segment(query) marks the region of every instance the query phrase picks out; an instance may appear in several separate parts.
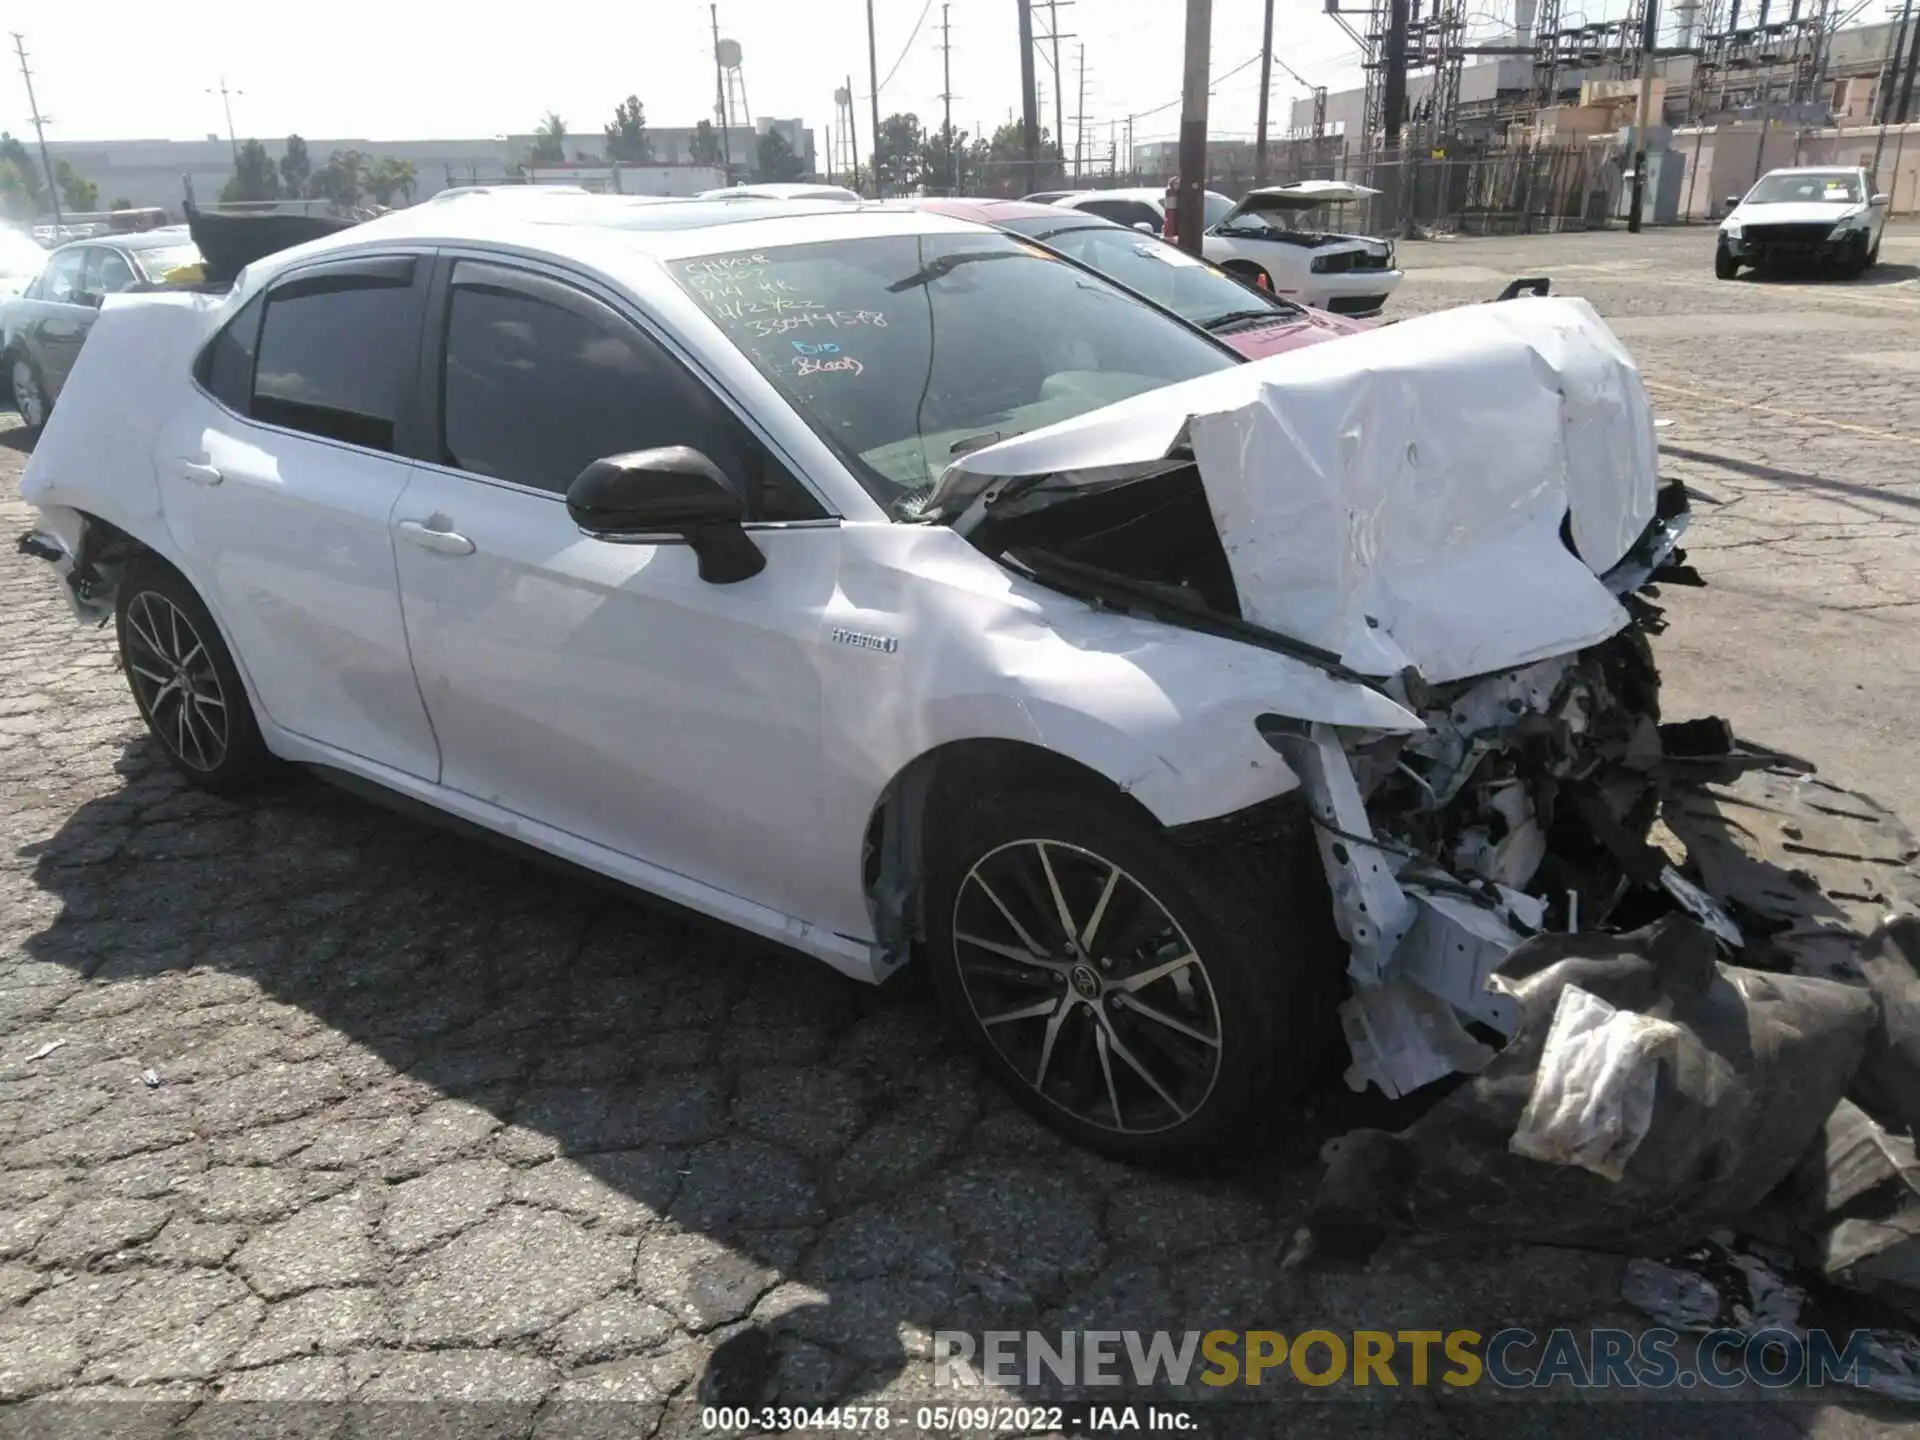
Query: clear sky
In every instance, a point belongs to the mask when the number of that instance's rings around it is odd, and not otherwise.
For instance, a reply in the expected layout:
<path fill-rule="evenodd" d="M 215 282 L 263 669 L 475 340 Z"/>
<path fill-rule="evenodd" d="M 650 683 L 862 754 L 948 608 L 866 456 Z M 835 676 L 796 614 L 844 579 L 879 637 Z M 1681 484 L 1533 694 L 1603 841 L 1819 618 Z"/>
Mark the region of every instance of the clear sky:
<path fill-rule="evenodd" d="M 330 0 L 322 6 L 215 0 L 157 9 L 151 0 L 65 0 L 18 10 L 10 22 L 24 29 L 49 139 L 196 138 L 226 131 L 218 85 L 227 79 L 238 135 L 384 139 L 476 137 L 528 132 L 549 108 L 559 111 L 573 133 L 597 135 L 619 99 L 635 92 L 655 125 L 688 125 L 713 114 L 712 34 L 706 0 L 476 6 L 401 0 Z M 866 0 L 719 0 L 720 33 L 742 43 L 748 97 L 755 115 L 800 116 L 825 139 L 835 87 L 852 71 L 863 151 L 868 147 Z M 1175 136 L 1185 9 L 1180 0 L 1078 0 L 1060 9 L 1067 116 L 1076 110 L 1079 47 L 1085 45 L 1088 142 L 1105 143 L 1109 121 L 1166 106 L 1136 121 L 1135 142 Z M 1018 106 L 1019 62 L 1015 0 L 949 0 L 955 126 L 993 128 Z M 914 0 L 875 0 L 883 114 L 910 109 L 937 126 L 941 85 L 940 1 Z M 1276 54 L 1310 81 L 1338 89 L 1359 82 L 1358 51 L 1318 0 L 1276 0 Z M 1262 0 L 1213 0 L 1212 65 L 1217 76 L 1259 54 Z M 1215 134 L 1252 133 L 1258 94 L 1257 64 L 1220 81 L 1209 116 Z M 9 54 L 3 126 L 21 134 L 29 107 Z M 1299 84 L 1275 66 L 1272 123 L 1282 131 Z M 1042 124 L 1052 125 L 1052 76 L 1041 63 Z"/>

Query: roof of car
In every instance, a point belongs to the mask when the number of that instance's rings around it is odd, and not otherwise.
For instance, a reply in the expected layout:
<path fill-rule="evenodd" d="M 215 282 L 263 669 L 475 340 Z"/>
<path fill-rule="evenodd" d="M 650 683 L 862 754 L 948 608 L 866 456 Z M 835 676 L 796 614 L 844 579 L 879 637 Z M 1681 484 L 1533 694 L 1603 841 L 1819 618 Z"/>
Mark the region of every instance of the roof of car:
<path fill-rule="evenodd" d="M 817 199 L 853 202 L 864 198 L 848 187 L 822 183 L 796 183 L 745 184 L 703 191 L 697 198 L 707 200 L 740 198 L 789 199 Z"/>
<path fill-rule="evenodd" d="M 111 245 L 121 249 L 135 252 L 161 248 L 175 248 L 192 245 L 191 234 L 183 227 L 164 227 L 146 231 L 117 233 L 101 233 L 69 241 L 55 248 L 57 250 L 86 245 Z"/>
<path fill-rule="evenodd" d="M 501 191 L 425 201 L 282 252 L 248 269 L 266 277 L 298 262 L 337 252 L 368 249 L 396 241 L 417 244 L 487 243 L 611 264 L 638 253 L 663 261 L 715 253 L 856 237 L 944 233 L 976 229 L 974 222 L 929 211 L 864 202 L 743 199 L 710 201 L 570 194 L 541 197 Z"/>
<path fill-rule="evenodd" d="M 957 218 L 1000 226 L 1015 220 L 1040 219 L 1104 226 L 1114 223 L 1089 212 L 1077 211 L 1049 203 L 985 198 L 950 197 L 924 197 L 905 202 L 913 207 Z"/>
<path fill-rule="evenodd" d="M 1850 166 L 1792 166 L 1770 169 L 1763 177 L 1787 174 L 1843 174 L 1854 176 L 1861 174 L 1864 167 Z"/>

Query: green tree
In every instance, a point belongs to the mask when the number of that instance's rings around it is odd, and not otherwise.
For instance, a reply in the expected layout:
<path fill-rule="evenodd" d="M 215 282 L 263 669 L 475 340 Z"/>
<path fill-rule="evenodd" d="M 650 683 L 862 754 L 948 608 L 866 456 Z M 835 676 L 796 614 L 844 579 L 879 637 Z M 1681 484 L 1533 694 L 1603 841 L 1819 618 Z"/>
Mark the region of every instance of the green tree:
<path fill-rule="evenodd" d="M 110 202 L 110 210 L 115 211 L 132 210 L 134 206 L 131 199 L 123 197 L 117 197 Z"/>
<path fill-rule="evenodd" d="M 653 161 L 654 155 L 651 139 L 647 132 L 643 104 L 631 93 L 615 110 L 613 121 L 604 127 L 607 161 L 614 163 L 646 164 Z"/>
<path fill-rule="evenodd" d="M 280 197 L 279 175 L 263 145 L 256 139 L 250 139 L 240 147 L 233 174 L 220 192 L 220 200 L 224 202 L 251 201 L 269 201 Z"/>
<path fill-rule="evenodd" d="M 923 146 L 922 159 L 922 179 L 929 191 L 938 194 L 968 194 L 978 182 L 987 142 L 971 138 L 965 130 L 949 132 L 944 130 L 928 133 Z"/>
<path fill-rule="evenodd" d="M 711 121 L 703 119 L 698 121 L 689 145 L 690 158 L 693 163 L 716 166 L 721 165 L 724 157 L 721 138 Z"/>
<path fill-rule="evenodd" d="M 872 171 L 880 177 L 881 193 L 906 193 L 919 183 L 923 165 L 926 136 L 917 115 L 912 113 L 894 113 L 881 121 L 879 140 L 872 161 Z"/>
<path fill-rule="evenodd" d="M 37 216 L 38 204 L 27 182 L 30 171 L 23 172 L 20 166 L 10 159 L 0 158 L 0 209 L 8 218 L 20 221 L 30 221 Z"/>
<path fill-rule="evenodd" d="M 556 112 L 550 111 L 535 129 L 535 139 L 531 154 L 531 161 L 537 165 L 557 165 L 565 162 L 566 121 Z"/>
<path fill-rule="evenodd" d="M 790 182 L 797 180 L 805 173 L 805 167 L 783 134 L 778 129 L 770 129 L 759 137 L 756 149 L 756 179 L 768 183 Z"/>
<path fill-rule="evenodd" d="M 391 205 L 396 194 L 400 195 L 404 203 L 410 203 L 417 182 L 413 164 L 407 160 L 389 156 L 376 158 L 367 168 L 364 177 L 365 186 L 375 202 L 383 206 Z"/>
<path fill-rule="evenodd" d="M 55 175 L 66 205 L 71 210 L 84 213 L 94 211 L 98 205 L 99 193 L 97 184 L 78 173 L 64 158 L 56 164 Z"/>
<path fill-rule="evenodd" d="M 313 171 L 312 163 L 307 144 L 302 136 L 296 133 L 287 136 L 284 152 L 279 164 L 279 172 L 284 193 L 290 198 L 303 198 L 308 194 Z"/>
<path fill-rule="evenodd" d="M 1016 121 L 997 127 L 988 146 L 987 164 L 991 167 L 984 179 L 995 188 L 1016 194 L 1028 189 L 1044 188 L 1057 184 L 1063 174 L 1060 149 L 1044 126 L 1040 129 L 1036 148 L 1038 161 L 1029 185 L 1023 123 Z"/>
<path fill-rule="evenodd" d="M 7 163 L 13 166 L 17 175 L 17 182 L 27 199 L 26 215 L 31 215 L 41 208 L 45 190 L 43 174 L 36 161 L 31 158 L 22 142 L 8 132 L 0 131 L 0 163 Z"/>
<path fill-rule="evenodd" d="M 313 172 L 308 194 L 313 198 L 327 200 L 337 209 L 352 210 L 362 202 L 367 163 L 364 154 L 356 149 L 334 150 L 323 165 Z"/>

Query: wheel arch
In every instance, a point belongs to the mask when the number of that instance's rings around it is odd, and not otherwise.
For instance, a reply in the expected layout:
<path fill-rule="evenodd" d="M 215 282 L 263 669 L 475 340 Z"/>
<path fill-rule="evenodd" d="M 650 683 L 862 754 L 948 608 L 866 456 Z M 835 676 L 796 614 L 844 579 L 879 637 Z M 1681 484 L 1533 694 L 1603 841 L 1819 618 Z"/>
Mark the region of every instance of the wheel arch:
<path fill-rule="evenodd" d="M 861 850 L 862 882 L 874 920 L 876 939 L 889 969 L 903 963 L 913 942 L 924 937 L 923 885 L 927 856 L 927 817 L 966 803 L 967 797 L 1019 788 L 1098 796 L 1132 809 L 1148 823 L 1159 827 L 1161 821 L 1123 786 L 1086 762 L 1029 741 L 973 736 L 941 743 L 911 759 L 885 786 L 868 817 Z"/>
<path fill-rule="evenodd" d="M 1221 269 L 1259 287 L 1260 278 L 1265 277 L 1266 283 L 1263 289 L 1268 293 L 1274 293 L 1274 284 L 1271 271 L 1257 262 L 1243 257 L 1235 257 L 1218 262 Z"/>

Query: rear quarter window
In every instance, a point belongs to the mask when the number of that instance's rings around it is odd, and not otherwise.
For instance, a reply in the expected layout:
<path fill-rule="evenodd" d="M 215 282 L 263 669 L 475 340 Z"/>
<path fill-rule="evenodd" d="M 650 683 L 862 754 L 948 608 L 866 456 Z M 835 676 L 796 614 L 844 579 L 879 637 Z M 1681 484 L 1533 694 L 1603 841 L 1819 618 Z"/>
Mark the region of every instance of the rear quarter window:
<path fill-rule="evenodd" d="M 195 379 L 216 401 L 239 414 L 248 413 L 264 298 L 257 294 L 229 322 L 202 352 L 196 365 Z"/>

